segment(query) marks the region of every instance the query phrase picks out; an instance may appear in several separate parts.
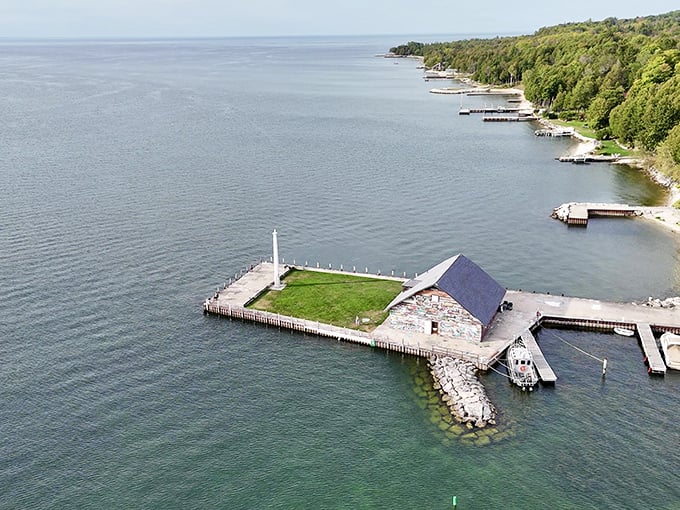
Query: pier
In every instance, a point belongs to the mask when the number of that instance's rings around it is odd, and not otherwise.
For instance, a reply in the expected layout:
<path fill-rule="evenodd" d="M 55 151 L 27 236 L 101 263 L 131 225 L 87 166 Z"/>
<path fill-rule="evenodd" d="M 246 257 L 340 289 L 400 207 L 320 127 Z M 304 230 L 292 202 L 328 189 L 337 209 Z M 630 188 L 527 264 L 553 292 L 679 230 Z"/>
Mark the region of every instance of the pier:
<path fill-rule="evenodd" d="M 643 350 L 645 354 L 645 358 L 648 364 L 648 372 L 655 374 L 666 374 L 666 366 L 662 358 L 660 353 L 650 325 L 646 323 L 637 323 L 636 328 Z"/>
<path fill-rule="evenodd" d="M 573 127 L 568 129 L 539 129 L 534 132 L 535 136 L 544 137 L 557 137 L 572 136 L 574 133 Z"/>
<path fill-rule="evenodd" d="M 527 122 L 537 120 L 537 117 L 530 115 L 520 115 L 514 116 L 484 116 L 482 121 L 489 122 Z"/>
<path fill-rule="evenodd" d="M 669 308 L 654 308 L 625 303 L 616 303 L 590 299 L 559 296 L 515 290 L 507 290 L 504 299 L 512 303 L 512 308 L 496 314 L 482 342 L 470 342 L 465 340 L 421 332 L 393 329 L 385 321 L 370 333 L 247 308 L 248 304 L 274 284 L 273 263 L 263 262 L 254 266 L 239 278 L 220 289 L 203 303 L 203 313 L 237 319 L 258 322 L 272 326 L 370 346 L 400 353 L 423 357 L 446 355 L 472 362 L 479 369 L 486 370 L 500 359 L 509 345 L 520 336 L 528 338 L 527 333 L 538 326 L 594 330 L 612 333 L 614 326 L 637 330 L 651 368 L 649 373 L 663 373 L 659 354 L 651 349 L 652 343 L 656 346 L 652 332 L 671 332 L 680 334 L 680 314 Z M 379 275 L 285 265 L 279 267 L 281 277 L 292 269 L 340 272 L 373 278 L 391 278 L 404 282 L 405 278 Z M 546 382 L 553 382 L 557 379 L 534 340 L 535 348 L 532 353 L 541 367 L 541 378 Z"/>
<path fill-rule="evenodd" d="M 480 114 L 486 114 L 509 113 L 519 113 L 521 108 L 515 107 L 505 107 L 499 106 L 497 107 L 469 108 L 460 110 L 459 114 L 469 114 L 473 113 Z"/>
<path fill-rule="evenodd" d="M 555 383 L 557 379 L 557 376 L 549 365 L 538 344 L 535 338 L 529 329 L 528 329 L 520 335 L 532 356 L 534 364 L 538 372 L 540 379 L 545 383 Z"/>
<path fill-rule="evenodd" d="M 642 206 L 631 206 L 626 204 L 588 203 L 568 203 L 561 205 L 553 210 L 552 217 L 560 220 L 570 225 L 579 225 L 586 226 L 590 217 L 624 217 L 639 216 L 643 214 Z"/>
<path fill-rule="evenodd" d="M 614 155 L 610 156 L 604 155 L 596 155 L 586 154 L 584 155 L 576 155 L 562 156 L 555 158 L 557 160 L 561 162 L 569 162 L 579 164 L 589 163 L 594 162 L 613 163 L 619 161 L 622 157 Z"/>

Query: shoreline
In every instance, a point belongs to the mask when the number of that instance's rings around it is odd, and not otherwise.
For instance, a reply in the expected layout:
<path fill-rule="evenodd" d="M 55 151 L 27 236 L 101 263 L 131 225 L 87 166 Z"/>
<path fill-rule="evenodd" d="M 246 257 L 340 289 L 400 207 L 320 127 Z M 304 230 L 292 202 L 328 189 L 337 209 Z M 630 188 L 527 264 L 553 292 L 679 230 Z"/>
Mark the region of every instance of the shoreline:
<path fill-rule="evenodd" d="M 634 167 L 643 172 L 654 182 L 667 190 L 668 196 L 665 205 L 644 208 L 642 217 L 655 223 L 675 233 L 680 233 L 680 210 L 672 206 L 680 200 L 680 183 L 676 182 L 652 167 L 650 168 L 645 167 L 639 158 L 620 158 L 615 164 L 624 164 Z M 570 136 L 579 142 L 570 150 L 568 155 L 573 156 L 589 155 L 593 153 L 597 146 L 597 140 L 583 135 L 573 130 Z M 546 119 L 538 119 L 539 123 L 546 128 L 558 130 L 564 128 Z M 522 90 L 518 89 L 512 89 L 519 92 L 523 104 L 527 103 L 533 108 L 533 104 L 527 101 Z"/>
<path fill-rule="evenodd" d="M 634 167 L 643 172 L 654 182 L 667 190 L 668 194 L 665 205 L 661 206 L 646 207 L 642 217 L 652 221 L 675 233 L 680 233 L 680 210 L 672 206 L 680 200 L 680 183 L 674 181 L 654 168 L 648 168 L 644 166 L 642 161 L 637 158 L 626 157 L 618 160 L 615 164 L 624 164 Z M 523 89 L 515 87 L 506 88 L 494 87 L 475 82 L 468 79 L 464 83 L 471 87 L 467 89 L 456 89 L 452 88 L 436 89 L 437 93 L 450 94 L 458 94 L 476 90 L 484 91 L 492 95 L 507 94 L 516 95 L 520 100 L 519 107 L 521 111 L 529 111 L 533 113 L 536 109 L 535 105 L 526 99 Z M 569 136 L 578 141 L 575 146 L 570 149 L 567 155 L 572 156 L 583 156 L 592 154 L 596 149 L 598 144 L 596 139 L 585 136 L 572 129 Z M 537 122 L 544 128 L 558 131 L 565 127 L 555 124 L 548 119 L 538 118 Z"/>

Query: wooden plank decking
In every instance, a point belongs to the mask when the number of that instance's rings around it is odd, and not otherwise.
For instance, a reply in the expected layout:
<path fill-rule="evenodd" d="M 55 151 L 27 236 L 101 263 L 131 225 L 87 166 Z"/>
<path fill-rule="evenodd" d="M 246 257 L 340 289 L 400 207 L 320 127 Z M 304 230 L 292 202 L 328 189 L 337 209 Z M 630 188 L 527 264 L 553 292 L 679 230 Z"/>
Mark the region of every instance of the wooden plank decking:
<path fill-rule="evenodd" d="M 549 365 L 532 333 L 527 328 L 521 335 L 522 340 L 524 340 L 525 344 L 529 350 L 533 358 L 534 364 L 542 381 L 546 383 L 555 383 L 557 379 L 557 376 Z"/>
<path fill-rule="evenodd" d="M 649 324 L 645 323 L 637 323 L 636 327 L 649 368 L 649 373 L 660 374 L 666 374 L 666 366 L 661 356 L 653 333 Z"/>

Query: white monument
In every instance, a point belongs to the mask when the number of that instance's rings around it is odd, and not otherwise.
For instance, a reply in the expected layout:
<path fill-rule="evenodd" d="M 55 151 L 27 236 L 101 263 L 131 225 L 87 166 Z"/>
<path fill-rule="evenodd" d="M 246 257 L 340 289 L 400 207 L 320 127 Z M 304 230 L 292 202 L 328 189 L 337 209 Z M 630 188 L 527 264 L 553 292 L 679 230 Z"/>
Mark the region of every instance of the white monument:
<path fill-rule="evenodd" d="M 278 243 L 277 232 L 275 229 L 272 234 L 273 242 L 273 256 L 274 278 L 274 284 L 272 288 L 274 290 L 280 290 L 284 288 L 286 284 L 282 284 L 280 280 L 279 269 Z"/>

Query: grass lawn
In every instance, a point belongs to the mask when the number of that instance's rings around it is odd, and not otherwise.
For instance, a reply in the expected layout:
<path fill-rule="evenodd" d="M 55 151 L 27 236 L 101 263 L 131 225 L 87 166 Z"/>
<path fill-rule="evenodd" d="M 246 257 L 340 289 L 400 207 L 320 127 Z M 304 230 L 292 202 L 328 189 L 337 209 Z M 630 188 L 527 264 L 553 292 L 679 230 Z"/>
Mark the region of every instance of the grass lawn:
<path fill-rule="evenodd" d="M 292 270 L 283 281 L 287 286 L 281 291 L 268 291 L 248 306 L 252 308 L 334 325 L 349 328 L 370 331 L 383 322 L 387 315 L 383 310 L 401 291 L 401 283 L 397 281 L 377 279 L 336 273 L 329 273 L 306 270 Z M 361 320 L 359 326 L 355 322 L 356 316 Z"/>
<path fill-rule="evenodd" d="M 635 156 L 637 152 L 626 149 L 622 147 L 612 140 L 602 140 L 599 148 L 595 152 L 601 155 L 611 155 L 618 154 L 622 156 Z M 579 121 L 573 121 L 551 120 L 555 124 L 567 127 L 572 127 L 580 134 L 587 137 L 595 139 L 596 137 L 595 131 L 587 127 L 585 122 Z"/>

